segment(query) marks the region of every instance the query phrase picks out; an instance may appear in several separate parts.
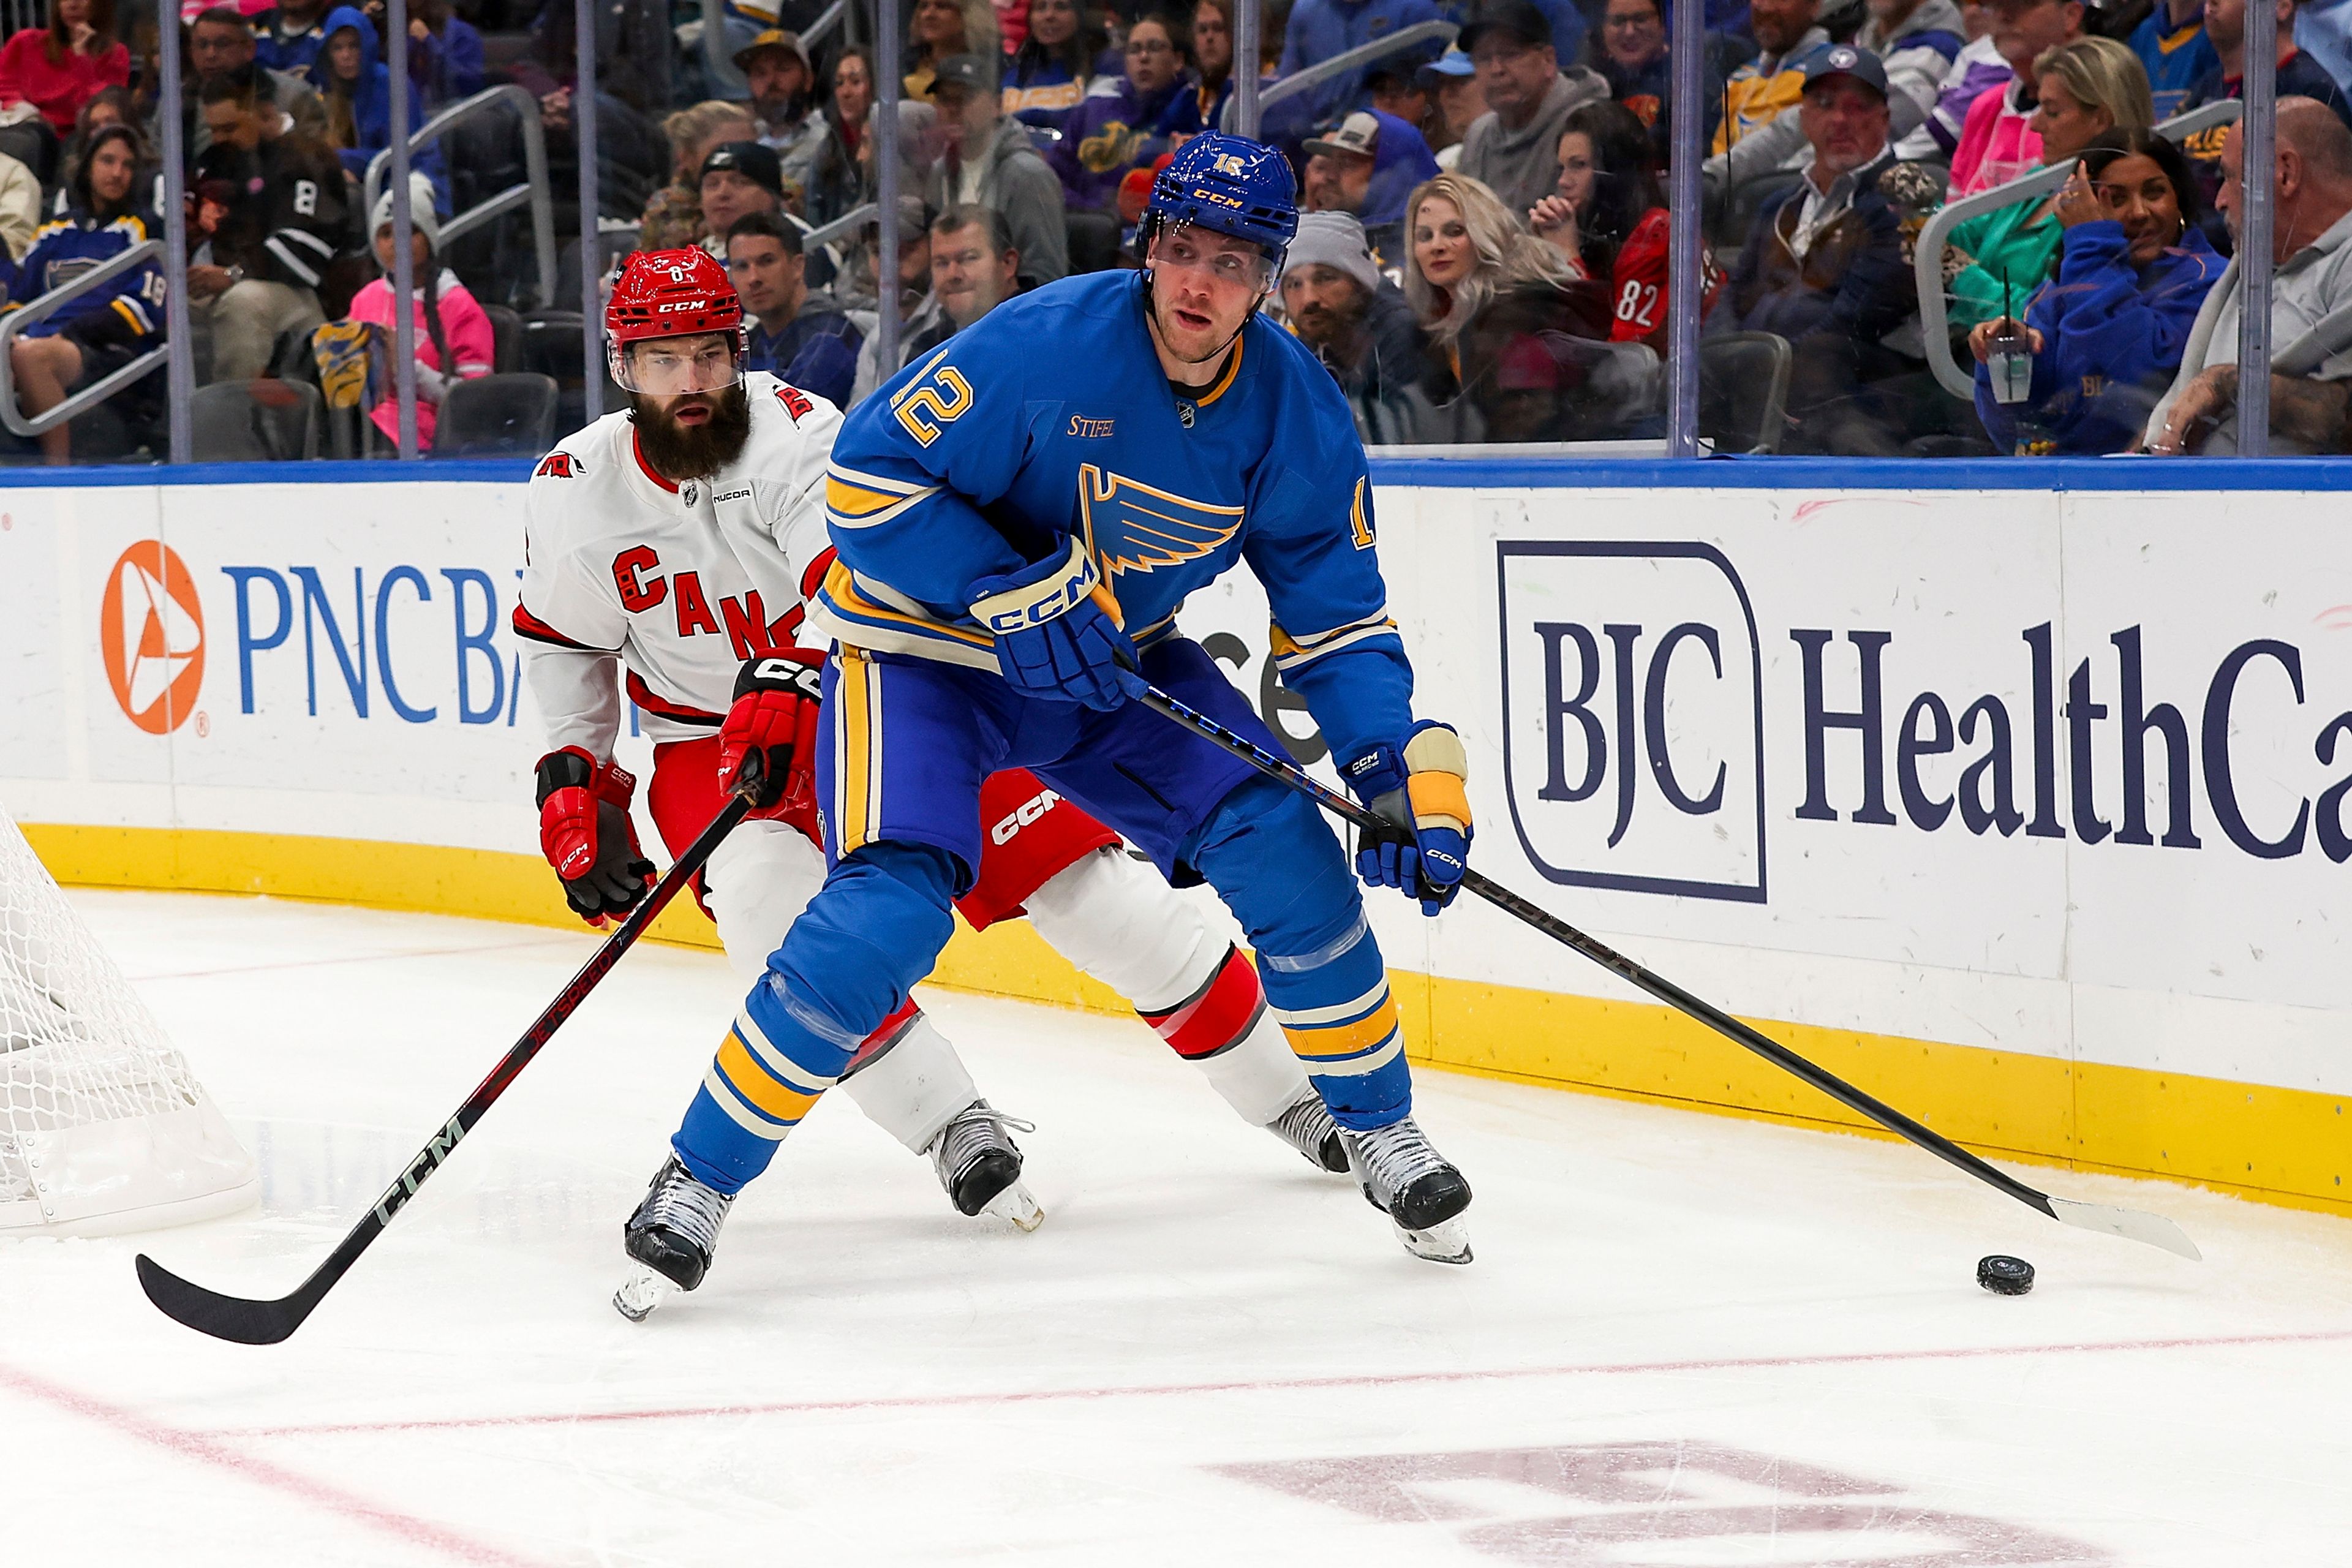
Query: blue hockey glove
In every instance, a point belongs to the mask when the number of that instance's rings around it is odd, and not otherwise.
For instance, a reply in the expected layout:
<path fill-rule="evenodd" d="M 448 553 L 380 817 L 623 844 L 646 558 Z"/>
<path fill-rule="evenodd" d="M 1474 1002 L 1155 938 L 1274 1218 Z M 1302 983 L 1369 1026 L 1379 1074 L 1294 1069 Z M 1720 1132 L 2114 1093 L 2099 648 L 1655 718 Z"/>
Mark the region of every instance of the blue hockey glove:
<path fill-rule="evenodd" d="M 1464 876 L 1473 828 L 1466 792 L 1466 754 L 1456 732 L 1445 724 L 1424 721 L 1414 725 L 1402 748 L 1383 742 L 1341 769 L 1349 788 L 1368 807 L 1392 825 L 1386 833 L 1362 832 L 1356 858 L 1359 873 L 1365 884 L 1398 888 L 1420 901 L 1424 914 L 1436 915 L 1454 898 Z"/>
<path fill-rule="evenodd" d="M 995 637 L 1000 668 L 1009 685 L 1028 697 L 1077 702 L 1102 711 L 1115 709 L 1141 689 L 1133 646 L 1097 592 L 1101 580 L 1094 562 L 1075 536 L 1066 555 L 975 582 L 971 615 Z"/>

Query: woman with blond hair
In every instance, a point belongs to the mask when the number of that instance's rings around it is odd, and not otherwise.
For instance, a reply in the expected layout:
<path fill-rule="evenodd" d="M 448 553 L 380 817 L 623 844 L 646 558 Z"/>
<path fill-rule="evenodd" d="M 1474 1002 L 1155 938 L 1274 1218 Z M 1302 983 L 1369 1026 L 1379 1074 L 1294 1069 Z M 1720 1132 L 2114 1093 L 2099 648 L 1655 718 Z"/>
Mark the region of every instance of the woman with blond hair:
<path fill-rule="evenodd" d="M 2084 37 L 2046 50 L 2033 61 L 2040 99 L 2032 127 L 2040 139 L 2042 167 L 2076 163 L 2067 185 L 2047 198 L 2020 202 L 1960 224 L 1947 237 L 1944 262 L 1951 331 L 1963 335 L 1983 321 L 1999 318 L 2029 300 L 2055 268 L 2065 227 L 2059 208 L 2071 195 L 2078 206 L 2090 202 L 2085 174 L 2077 160 L 2087 148 L 2150 129 L 2155 120 L 2147 71 L 2131 48 L 2110 37 Z"/>
<path fill-rule="evenodd" d="M 1563 370 L 1541 342 L 1546 335 L 1606 341 L 1612 318 L 1606 293 L 1559 249 L 1529 234 L 1489 187 L 1470 176 L 1446 172 L 1417 186 L 1406 202 L 1405 297 L 1428 337 L 1428 362 L 1421 387 L 1433 403 L 1444 405 L 1468 395 L 1500 390 L 1501 380 L 1529 381 L 1559 392 Z"/>

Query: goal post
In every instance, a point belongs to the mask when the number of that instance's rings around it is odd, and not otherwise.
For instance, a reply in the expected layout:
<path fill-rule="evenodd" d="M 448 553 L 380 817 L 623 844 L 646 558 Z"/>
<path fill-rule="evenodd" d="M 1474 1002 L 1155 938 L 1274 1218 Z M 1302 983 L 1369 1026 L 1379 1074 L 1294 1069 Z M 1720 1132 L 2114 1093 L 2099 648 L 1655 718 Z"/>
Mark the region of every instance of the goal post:
<path fill-rule="evenodd" d="M 231 1213 L 257 1200 L 257 1168 L 129 983 L 71 907 L 5 807 L 0 805 L 0 1235 L 99 1235 L 153 1228 Z"/>

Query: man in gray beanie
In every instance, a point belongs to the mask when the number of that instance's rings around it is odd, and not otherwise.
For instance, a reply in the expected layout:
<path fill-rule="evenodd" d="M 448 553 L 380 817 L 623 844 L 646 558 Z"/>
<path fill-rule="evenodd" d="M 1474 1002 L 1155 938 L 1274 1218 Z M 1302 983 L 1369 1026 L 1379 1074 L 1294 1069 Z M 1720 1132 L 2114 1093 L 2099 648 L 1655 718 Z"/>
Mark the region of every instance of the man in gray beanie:
<path fill-rule="evenodd" d="M 1293 334 L 1315 352 L 1349 397 L 1360 430 L 1368 429 L 1367 405 L 1398 395 L 1422 374 L 1424 354 L 1423 335 L 1401 291 L 1377 270 L 1363 228 L 1352 214 L 1309 211 L 1299 216 L 1297 234 L 1286 253 L 1280 286 L 1283 307 Z"/>

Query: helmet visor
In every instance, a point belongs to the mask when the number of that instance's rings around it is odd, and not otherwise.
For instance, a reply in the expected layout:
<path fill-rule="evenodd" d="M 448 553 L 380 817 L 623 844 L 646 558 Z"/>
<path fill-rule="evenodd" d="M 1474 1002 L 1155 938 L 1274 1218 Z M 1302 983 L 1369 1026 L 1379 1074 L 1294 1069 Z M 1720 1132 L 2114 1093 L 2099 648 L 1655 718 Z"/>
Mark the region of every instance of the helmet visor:
<path fill-rule="evenodd" d="M 646 340 L 625 345 L 613 344 L 610 351 L 614 381 L 627 391 L 646 395 L 673 395 L 725 391 L 743 379 L 744 357 L 740 332 L 730 331 Z"/>

